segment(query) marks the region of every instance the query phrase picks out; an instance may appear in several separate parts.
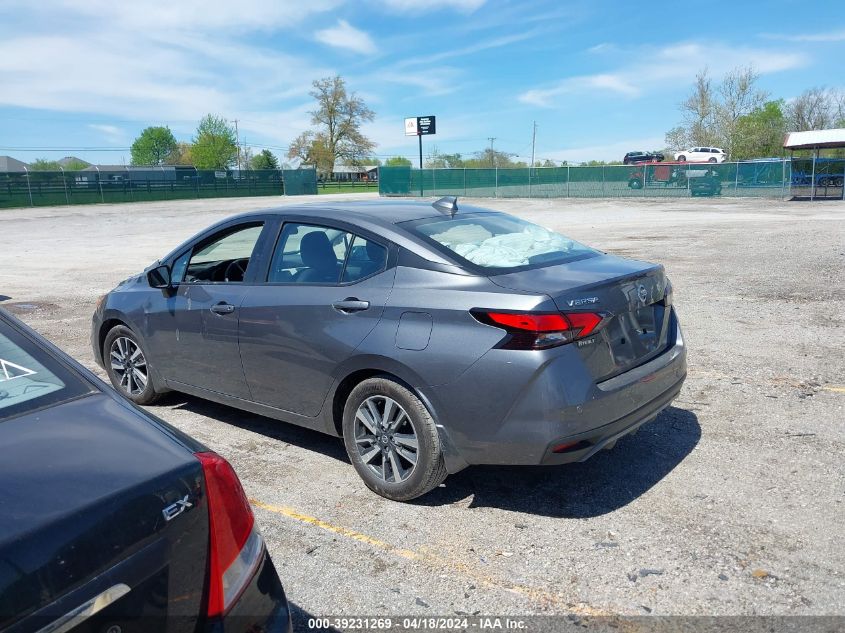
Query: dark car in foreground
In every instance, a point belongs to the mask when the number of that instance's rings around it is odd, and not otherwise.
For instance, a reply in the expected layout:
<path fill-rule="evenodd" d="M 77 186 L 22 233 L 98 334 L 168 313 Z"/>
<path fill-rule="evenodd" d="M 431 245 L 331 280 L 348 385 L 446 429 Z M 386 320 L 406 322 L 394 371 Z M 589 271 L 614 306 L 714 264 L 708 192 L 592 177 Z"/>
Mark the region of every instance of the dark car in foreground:
<path fill-rule="evenodd" d="M 657 152 L 652 152 L 635 151 L 626 153 L 623 159 L 623 164 L 627 165 L 630 164 L 636 164 L 648 162 L 658 162 L 664 160 L 664 154 Z"/>
<path fill-rule="evenodd" d="M 653 418 L 677 396 L 686 374 L 686 352 L 663 266 L 605 254 L 506 213 L 458 205 L 454 198 L 436 202 L 382 201 L 293 206 L 235 216 L 210 227 L 102 298 L 92 318 L 92 345 L 97 362 L 103 364 L 114 384 L 136 403 L 150 403 L 170 388 L 344 438 L 352 465 L 370 488 L 391 499 L 408 500 L 433 489 L 448 475 L 472 464 L 556 464 L 584 460 Z"/>
<path fill-rule="evenodd" d="M 84 631 L 132 632 L 139 631 L 290 631 L 290 620 L 286 598 L 239 481 L 228 462 L 181 432 L 142 411 L 0 308 L 0 587 L 0 631 L 6 633 Z"/>

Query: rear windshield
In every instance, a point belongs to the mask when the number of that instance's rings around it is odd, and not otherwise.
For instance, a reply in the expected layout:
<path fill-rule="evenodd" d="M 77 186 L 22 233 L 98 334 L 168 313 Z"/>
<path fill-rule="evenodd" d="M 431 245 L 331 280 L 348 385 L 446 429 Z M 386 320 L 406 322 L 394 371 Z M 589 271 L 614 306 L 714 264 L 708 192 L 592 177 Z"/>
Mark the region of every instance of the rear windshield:
<path fill-rule="evenodd" d="M 91 391 L 91 387 L 54 358 L 0 318 L 0 421 L 27 412 L 64 401 Z"/>
<path fill-rule="evenodd" d="M 474 267 L 504 271 L 552 265 L 595 254 L 595 250 L 553 231 L 504 213 L 484 213 L 484 214 L 438 218 L 428 218 L 403 224 L 406 228 L 421 236 L 441 250 L 445 250 Z"/>

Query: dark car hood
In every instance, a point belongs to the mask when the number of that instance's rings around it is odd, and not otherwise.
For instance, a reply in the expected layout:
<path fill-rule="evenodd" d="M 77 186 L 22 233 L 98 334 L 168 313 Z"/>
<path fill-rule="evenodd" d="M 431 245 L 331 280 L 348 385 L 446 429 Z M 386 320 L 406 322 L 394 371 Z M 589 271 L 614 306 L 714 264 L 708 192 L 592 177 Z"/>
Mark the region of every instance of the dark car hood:
<path fill-rule="evenodd" d="M 85 583 L 161 536 L 170 524 L 180 523 L 181 516 L 167 523 L 161 510 L 188 494 L 193 501 L 193 510 L 202 509 L 202 468 L 191 452 L 132 408 L 107 395 L 95 393 L 64 404 L 0 422 L 0 468 L 3 474 L 0 489 L 0 629 Z"/>

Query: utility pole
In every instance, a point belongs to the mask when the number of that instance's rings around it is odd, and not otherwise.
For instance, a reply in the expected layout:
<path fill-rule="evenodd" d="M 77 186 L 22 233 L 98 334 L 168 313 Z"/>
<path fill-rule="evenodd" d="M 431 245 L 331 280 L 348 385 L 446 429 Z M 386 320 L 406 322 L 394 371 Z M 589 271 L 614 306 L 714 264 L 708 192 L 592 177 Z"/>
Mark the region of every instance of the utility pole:
<path fill-rule="evenodd" d="M 533 124 L 532 142 L 532 146 L 531 161 L 530 168 L 534 168 L 535 160 L 535 149 L 536 135 L 537 125 L 535 120 Z"/>
<path fill-rule="evenodd" d="M 235 128 L 236 134 L 237 156 L 237 166 L 240 177 L 241 164 L 240 157 L 240 146 L 239 139 L 238 124 L 238 120 L 234 119 Z"/>
<path fill-rule="evenodd" d="M 495 141 L 497 137 L 488 137 L 489 142 L 490 140 L 491 160 L 491 166 L 495 167 L 495 156 L 493 147 L 494 145 L 494 141 Z"/>

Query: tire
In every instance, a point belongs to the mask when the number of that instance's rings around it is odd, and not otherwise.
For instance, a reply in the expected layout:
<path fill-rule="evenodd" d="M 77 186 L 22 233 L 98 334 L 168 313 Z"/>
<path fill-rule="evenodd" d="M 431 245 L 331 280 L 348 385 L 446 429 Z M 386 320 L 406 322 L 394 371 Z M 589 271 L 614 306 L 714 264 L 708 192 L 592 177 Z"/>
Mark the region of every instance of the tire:
<path fill-rule="evenodd" d="M 638 179 L 631 179 L 628 184 L 629 188 L 634 189 L 641 189 L 642 187 L 642 182 Z"/>
<path fill-rule="evenodd" d="M 686 162 L 686 157 L 685 155 L 681 155 L 678 157 L 678 161 L 681 162 Z"/>
<path fill-rule="evenodd" d="M 841 187 L 843 186 L 843 183 L 845 183 L 845 178 L 841 177 L 840 177 L 836 179 L 836 186 Z"/>
<path fill-rule="evenodd" d="M 712 157 L 708 159 L 709 164 L 710 163 L 716 163 L 718 162 L 717 158 L 713 157 Z"/>
<path fill-rule="evenodd" d="M 120 394 L 135 403 L 141 405 L 151 404 L 158 400 L 162 394 L 155 387 L 147 354 L 135 333 L 126 326 L 120 325 L 111 329 L 106 336 L 103 347 L 103 361 L 111 383 Z M 126 370 L 128 362 L 130 371 Z"/>
<path fill-rule="evenodd" d="M 823 177 L 818 180 L 818 186 L 823 187 L 828 187 L 830 183 L 829 179 L 827 177 Z"/>
<path fill-rule="evenodd" d="M 425 494 L 438 486 L 447 477 L 440 438 L 433 419 L 424 405 L 409 389 L 390 377 L 378 376 L 363 381 L 351 391 L 344 408 L 342 427 L 345 447 L 353 466 L 367 487 L 383 497 L 397 501 L 407 501 Z M 416 443 L 416 454 L 412 448 Z"/>

